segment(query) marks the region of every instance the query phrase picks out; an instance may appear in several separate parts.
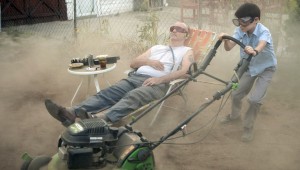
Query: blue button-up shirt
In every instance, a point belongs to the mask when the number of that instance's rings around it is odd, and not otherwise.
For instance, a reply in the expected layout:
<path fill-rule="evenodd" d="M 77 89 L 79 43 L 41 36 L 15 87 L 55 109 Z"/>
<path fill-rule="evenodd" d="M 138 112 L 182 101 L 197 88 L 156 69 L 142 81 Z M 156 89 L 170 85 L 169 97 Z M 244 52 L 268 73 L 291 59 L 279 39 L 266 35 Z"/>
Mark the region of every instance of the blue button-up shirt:
<path fill-rule="evenodd" d="M 249 65 L 249 71 L 251 76 L 255 76 L 263 72 L 266 68 L 271 67 L 276 67 L 277 65 L 277 60 L 274 51 L 272 38 L 269 29 L 260 23 L 258 23 L 254 31 L 250 36 L 246 33 L 241 31 L 240 26 L 235 29 L 233 37 L 240 41 L 247 46 L 250 46 L 254 48 L 258 45 L 259 41 L 263 40 L 267 42 L 266 46 L 264 48 L 257 56 L 253 57 Z M 241 47 L 240 52 L 241 59 L 242 58 L 248 58 L 248 53 L 247 55 Z"/>

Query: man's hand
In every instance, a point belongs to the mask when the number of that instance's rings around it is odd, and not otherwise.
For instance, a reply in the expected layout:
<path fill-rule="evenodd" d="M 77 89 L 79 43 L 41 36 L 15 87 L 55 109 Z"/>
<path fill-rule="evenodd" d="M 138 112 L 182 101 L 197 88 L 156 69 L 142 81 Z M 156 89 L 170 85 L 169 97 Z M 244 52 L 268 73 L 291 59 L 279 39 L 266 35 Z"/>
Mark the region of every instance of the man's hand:
<path fill-rule="evenodd" d="M 163 63 L 162 63 L 158 60 L 149 60 L 147 64 L 148 65 L 157 70 L 162 71 L 164 70 L 164 66 Z"/>
<path fill-rule="evenodd" d="M 153 77 L 146 79 L 143 84 L 143 86 L 148 86 L 157 85 L 163 83 L 163 79 L 161 78 L 156 77 Z"/>

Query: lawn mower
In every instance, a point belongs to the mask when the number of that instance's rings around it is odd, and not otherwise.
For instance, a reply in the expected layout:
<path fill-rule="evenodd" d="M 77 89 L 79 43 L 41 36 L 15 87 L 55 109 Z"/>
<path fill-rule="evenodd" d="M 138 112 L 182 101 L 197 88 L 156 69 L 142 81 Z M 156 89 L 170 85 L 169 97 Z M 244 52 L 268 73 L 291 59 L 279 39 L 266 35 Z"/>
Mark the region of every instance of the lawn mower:
<path fill-rule="evenodd" d="M 183 130 L 186 125 L 196 116 L 202 111 L 215 101 L 219 99 L 232 89 L 237 87 L 238 80 L 247 69 L 252 57 L 251 55 L 240 60 L 235 69 L 235 74 L 230 81 L 224 81 L 214 76 L 204 72 L 207 66 L 209 65 L 222 41 L 218 40 L 214 46 L 210 51 L 198 69 L 197 64 L 192 64 L 190 68 L 190 77 L 181 83 L 168 94 L 152 105 L 151 105 L 127 125 L 119 127 L 113 127 L 103 120 L 98 118 L 80 120 L 68 127 L 60 136 L 58 142 L 58 151 L 53 157 L 45 156 L 30 157 L 28 154 L 24 154 L 22 158 L 25 160 L 22 166 L 21 170 L 34 170 L 44 166 L 49 170 L 82 169 L 102 169 L 108 164 L 113 164 L 114 169 L 131 170 L 151 170 L 155 169 L 155 161 L 153 153 L 153 150 L 169 138 L 178 132 Z M 215 93 L 211 99 L 202 104 L 198 110 L 193 113 L 186 119 L 179 123 L 175 128 L 155 142 L 151 142 L 147 138 L 143 136 L 141 132 L 133 129 L 132 125 L 158 105 L 163 101 L 189 82 L 194 80 L 199 74 L 203 74 L 221 82 L 225 84 L 225 88 Z M 241 48 L 245 48 L 244 44 L 230 36 L 223 36 L 223 39 L 228 39 L 237 43 Z"/>

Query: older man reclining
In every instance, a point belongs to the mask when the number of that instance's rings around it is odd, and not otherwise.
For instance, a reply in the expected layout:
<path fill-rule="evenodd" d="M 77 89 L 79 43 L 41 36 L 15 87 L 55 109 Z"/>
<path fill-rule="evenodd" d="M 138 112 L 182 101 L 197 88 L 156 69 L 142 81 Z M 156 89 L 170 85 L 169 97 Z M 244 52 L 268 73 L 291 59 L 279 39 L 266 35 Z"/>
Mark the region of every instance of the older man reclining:
<path fill-rule="evenodd" d="M 66 127 L 74 123 L 77 116 L 81 118 L 84 113 L 89 113 L 93 114 L 106 109 L 105 113 L 98 116 L 108 122 L 115 123 L 122 119 L 122 118 L 140 107 L 153 101 L 163 97 L 168 89 L 170 81 L 186 76 L 190 66 L 194 58 L 192 49 L 183 45 L 188 36 L 189 28 L 185 23 L 177 22 L 170 27 L 170 36 L 169 45 L 155 45 L 136 58 L 131 62 L 130 67 L 136 70 L 128 75 L 128 78 L 121 80 L 114 85 L 103 90 L 94 95 L 87 98 L 86 100 L 75 106 L 66 108 L 58 105 L 48 99 L 45 100 L 45 104 L 48 111 L 53 117 L 61 122 Z"/>

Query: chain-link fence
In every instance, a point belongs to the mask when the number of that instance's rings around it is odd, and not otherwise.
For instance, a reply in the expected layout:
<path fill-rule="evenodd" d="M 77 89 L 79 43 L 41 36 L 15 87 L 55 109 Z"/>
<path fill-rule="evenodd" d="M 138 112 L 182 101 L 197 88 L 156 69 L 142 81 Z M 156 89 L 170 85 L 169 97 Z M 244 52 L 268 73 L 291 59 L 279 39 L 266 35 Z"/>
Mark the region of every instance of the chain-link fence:
<path fill-rule="evenodd" d="M 216 32 L 226 32 L 231 33 L 234 27 L 231 23 L 235 9 L 246 0 L 83 0 L 22 0 L 24 1 L 1 0 L 2 31 L 15 31 L 58 38 L 69 39 L 75 37 L 79 34 L 87 33 L 91 33 L 107 35 L 114 39 L 124 38 L 141 43 L 155 43 L 164 41 L 167 37 L 168 29 L 170 25 L 176 21 L 182 20 L 192 27 L 204 29 L 209 29 Z M 267 21 L 266 23 L 274 34 L 280 34 L 285 5 L 288 0 L 262 0 L 264 1 L 251 0 L 260 6 L 266 17 L 262 17 L 263 21 Z"/>

